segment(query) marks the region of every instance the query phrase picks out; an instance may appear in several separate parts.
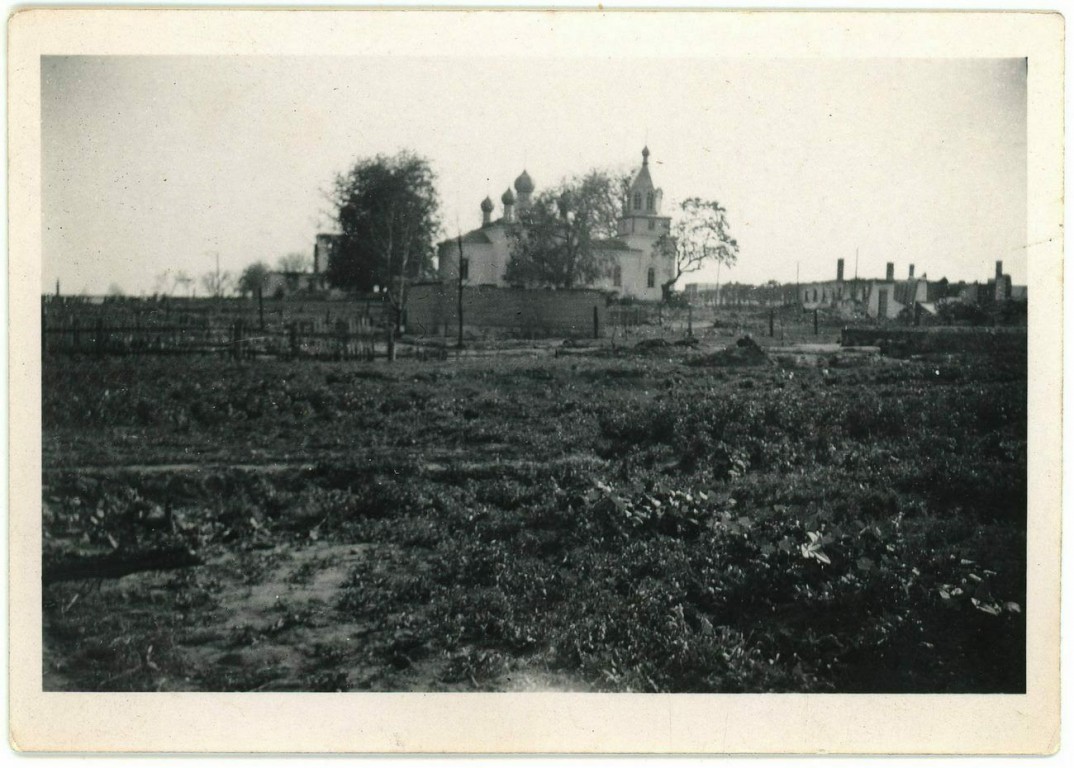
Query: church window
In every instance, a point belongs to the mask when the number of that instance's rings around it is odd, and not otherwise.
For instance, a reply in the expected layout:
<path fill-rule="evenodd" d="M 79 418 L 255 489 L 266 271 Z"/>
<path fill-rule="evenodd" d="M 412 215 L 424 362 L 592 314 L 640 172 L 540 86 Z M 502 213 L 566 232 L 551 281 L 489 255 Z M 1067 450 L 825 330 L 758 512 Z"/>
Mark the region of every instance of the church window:
<path fill-rule="evenodd" d="M 648 192 L 646 195 L 646 211 L 652 211 L 654 206 L 654 196 L 652 192 Z"/>
<path fill-rule="evenodd" d="M 615 265 L 613 272 L 613 281 L 615 287 L 622 287 L 622 270 L 620 265 Z"/>
<path fill-rule="evenodd" d="M 641 192 L 634 192 L 634 210 L 641 210 Z"/>
<path fill-rule="evenodd" d="M 647 274 L 647 288 L 655 288 L 655 269 L 650 267 Z"/>
<path fill-rule="evenodd" d="M 465 258 L 462 258 L 460 264 L 461 262 L 460 273 L 460 277 L 463 281 L 469 279 L 469 259 Z"/>

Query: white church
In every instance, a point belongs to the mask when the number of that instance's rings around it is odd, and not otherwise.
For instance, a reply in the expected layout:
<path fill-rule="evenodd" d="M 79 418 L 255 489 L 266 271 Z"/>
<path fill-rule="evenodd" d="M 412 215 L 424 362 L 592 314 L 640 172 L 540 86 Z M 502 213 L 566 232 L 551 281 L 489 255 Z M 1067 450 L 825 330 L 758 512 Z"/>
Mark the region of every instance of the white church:
<path fill-rule="evenodd" d="M 603 247 L 610 256 L 610 272 L 602 279 L 585 287 L 606 290 L 620 296 L 654 301 L 662 298 L 661 285 L 674 277 L 674 256 L 660 254 L 655 246 L 660 237 L 670 231 L 670 218 L 662 215 L 662 190 L 655 187 L 649 171 L 649 149 L 642 149 L 642 165 L 632 181 L 617 228 L 617 239 L 606 242 Z M 514 190 L 508 188 L 501 197 L 502 215 L 494 219 L 495 205 L 487 196 L 481 203 L 482 225 L 462 235 L 463 252 L 462 271 L 463 284 L 474 286 L 508 286 L 505 276 L 512 249 L 507 229 L 515 222 L 516 211 L 531 204 L 535 184 L 525 169 L 514 182 Z M 459 276 L 458 238 L 453 238 L 438 245 L 438 270 L 441 281 L 457 281 Z"/>

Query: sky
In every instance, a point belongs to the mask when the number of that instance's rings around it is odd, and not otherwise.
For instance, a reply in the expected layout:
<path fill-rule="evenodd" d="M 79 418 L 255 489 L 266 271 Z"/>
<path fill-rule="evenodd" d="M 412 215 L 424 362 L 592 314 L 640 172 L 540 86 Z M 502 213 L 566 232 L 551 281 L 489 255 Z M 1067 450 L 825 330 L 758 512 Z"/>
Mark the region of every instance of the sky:
<path fill-rule="evenodd" d="M 736 266 L 720 270 L 721 283 L 834 279 L 837 258 L 845 258 L 847 276 L 880 277 L 889 261 L 902 278 L 911 263 L 931 279 L 986 280 L 1000 259 L 1017 285 L 1026 282 L 1026 73 L 1023 59 L 868 59 L 848 60 L 728 59 L 533 59 L 356 57 L 46 57 L 42 61 L 43 232 L 42 291 L 102 294 L 115 285 L 130 295 L 152 293 L 165 269 L 198 276 L 216 267 L 237 273 L 254 261 L 274 262 L 288 252 L 312 253 L 315 233 L 335 228 L 325 191 L 356 159 L 408 149 L 428 158 L 437 175 L 444 237 L 479 226 L 481 198 L 498 198 L 525 167 L 539 188 L 594 168 L 620 172 L 636 170 L 648 144 L 653 181 L 664 190 L 664 213 L 673 216 L 680 200 L 694 196 L 720 201 L 741 249 Z M 715 281 L 714 267 L 684 277 L 680 283 Z"/>

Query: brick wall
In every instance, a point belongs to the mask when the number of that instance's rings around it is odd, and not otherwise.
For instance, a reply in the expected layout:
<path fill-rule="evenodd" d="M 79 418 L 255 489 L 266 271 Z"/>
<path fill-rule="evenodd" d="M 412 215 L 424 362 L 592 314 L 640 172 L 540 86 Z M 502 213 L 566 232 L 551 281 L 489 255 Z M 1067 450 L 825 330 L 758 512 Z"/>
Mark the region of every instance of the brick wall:
<path fill-rule="evenodd" d="M 569 290 L 548 290 L 465 286 L 463 290 L 463 312 L 464 328 L 467 332 L 488 335 L 527 337 L 592 337 L 594 333 L 594 312 L 596 312 L 599 335 L 604 335 L 606 298 L 601 292 L 587 289 Z M 457 331 L 457 286 L 450 283 L 426 283 L 411 286 L 407 303 L 407 332 L 417 335 L 439 335 L 445 332 L 452 337 Z"/>

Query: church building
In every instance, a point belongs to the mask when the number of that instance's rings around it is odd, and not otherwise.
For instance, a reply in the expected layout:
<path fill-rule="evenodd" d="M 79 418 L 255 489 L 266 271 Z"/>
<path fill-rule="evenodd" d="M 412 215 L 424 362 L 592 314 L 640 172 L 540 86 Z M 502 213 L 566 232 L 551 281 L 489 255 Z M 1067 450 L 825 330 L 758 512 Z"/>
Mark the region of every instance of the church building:
<path fill-rule="evenodd" d="M 655 247 L 658 240 L 670 231 L 670 218 L 662 215 L 662 190 L 655 186 L 649 170 L 649 149 L 642 149 L 642 166 L 634 177 L 623 205 L 623 213 L 617 224 L 617 237 L 602 244 L 601 248 L 609 257 L 609 272 L 594 284 L 577 287 L 597 288 L 625 297 L 654 301 L 662 298 L 662 284 L 674 277 L 674 256 L 660 254 Z M 514 183 L 514 189 L 508 188 L 501 197 L 502 215 L 494 219 L 495 205 L 487 196 L 481 203 L 482 225 L 463 235 L 462 281 L 466 285 L 508 287 L 505 276 L 511 253 L 509 229 L 516 221 L 517 211 L 531 205 L 535 184 L 525 169 Z M 438 247 L 438 270 L 441 281 L 457 281 L 459 276 L 458 238 L 443 241 Z"/>

